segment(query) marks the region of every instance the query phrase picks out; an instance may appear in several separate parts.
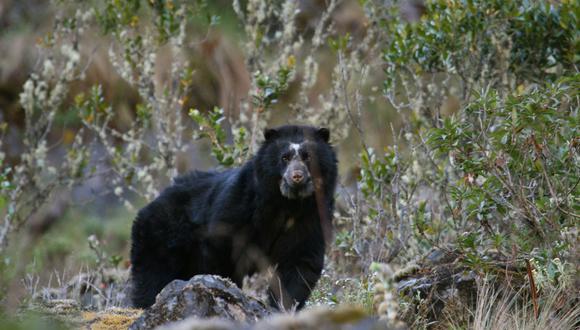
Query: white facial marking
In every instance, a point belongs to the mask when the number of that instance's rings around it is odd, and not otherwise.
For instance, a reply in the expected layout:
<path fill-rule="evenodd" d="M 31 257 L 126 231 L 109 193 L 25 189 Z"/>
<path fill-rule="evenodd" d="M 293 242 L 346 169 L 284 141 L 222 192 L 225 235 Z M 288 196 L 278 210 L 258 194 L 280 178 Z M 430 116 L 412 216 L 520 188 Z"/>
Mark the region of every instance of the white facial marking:
<path fill-rule="evenodd" d="M 291 143 L 290 145 L 290 149 L 292 149 L 297 153 L 299 152 L 301 145 L 302 144 Z"/>

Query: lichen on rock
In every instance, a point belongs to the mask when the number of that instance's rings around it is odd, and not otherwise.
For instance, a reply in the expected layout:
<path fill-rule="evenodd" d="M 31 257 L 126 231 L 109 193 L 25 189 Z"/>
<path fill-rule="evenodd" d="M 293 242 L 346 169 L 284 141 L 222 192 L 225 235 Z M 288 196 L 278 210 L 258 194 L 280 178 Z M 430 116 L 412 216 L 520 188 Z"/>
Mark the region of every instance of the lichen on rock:
<path fill-rule="evenodd" d="M 210 318 L 214 317 L 246 323 L 252 323 L 270 314 L 273 311 L 262 302 L 246 295 L 230 280 L 214 275 L 196 275 L 188 281 L 175 280 L 166 286 L 157 296 L 155 304 L 145 310 L 142 316 L 131 325 L 130 329 L 134 330 L 143 329 L 150 329 L 163 324 L 184 319 L 191 316 L 199 318 Z"/>

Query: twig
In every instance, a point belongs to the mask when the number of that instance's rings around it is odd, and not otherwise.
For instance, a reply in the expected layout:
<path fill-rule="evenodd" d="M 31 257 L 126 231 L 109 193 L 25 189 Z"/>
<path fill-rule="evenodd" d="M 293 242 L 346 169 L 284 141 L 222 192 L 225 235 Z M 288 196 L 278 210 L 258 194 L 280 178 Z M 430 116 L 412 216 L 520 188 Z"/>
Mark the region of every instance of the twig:
<path fill-rule="evenodd" d="M 539 310 L 537 298 L 537 292 L 535 282 L 533 277 L 532 268 L 531 264 L 530 264 L 529 260 L 525 259 L 526 263 L 528 278 L 530 282 L 530 288 L 532 295 L 532 301 L 534 309 L 534 314 L 536 319 L 538 319 L 539 315 Z"/>

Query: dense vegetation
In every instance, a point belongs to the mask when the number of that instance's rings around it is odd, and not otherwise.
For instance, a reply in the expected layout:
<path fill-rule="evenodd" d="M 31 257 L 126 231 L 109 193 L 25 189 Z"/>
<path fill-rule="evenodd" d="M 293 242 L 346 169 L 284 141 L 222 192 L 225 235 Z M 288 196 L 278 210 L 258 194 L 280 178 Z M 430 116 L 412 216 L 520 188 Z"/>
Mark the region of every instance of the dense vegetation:
<path fill-rule="evenodd" d="M 464 0 L 390 1 L 306 1 L 317 11 L 298 2 L 240 1 L 77 1 L 55 1 L 50 7 L 53 22 L 37 39 L 38 56 L 12 103 L 0 103 L 0 209 L 1 297 L 8 301 L 15 283 L 24 277 L 30 292 L 19 297 L 21 302 L 31 301 L 37 290 L 30 282 L 46 280 L 55 267 L 65 267 L 58 257 L 66 257 L 74 267 L 87 266 L 103 282 L 109 269 L 126 270 L 128 230 L 136 209 L 156 196 L 172 177 L 197 166 L 225 168 L 241 164 L 254 154 L 265 127 L 289 121 L 329 127 L 341 158 L 342 185 L 337 194 L 334 242 L 328 252 L 328 266 L 310 303 L 328 305 L 347 302 L 363 306 L 369 313 L 418 328 L 431 327 L 428 309 L 415 308 L 430 299 L 397 292 L 396 279 L 432 251 L 443 251 L 461 271 L 478 275 L 479 295 L 471 316 L 450 317 L 442 327 L 493 329 L 502 316 L 490 301 L 502 301 L 512 307 L 502 310 L 517 328 L 541 328 L 559 317 L 564 327 L 578 325 L 578 235 L 580 212 L 580 99 L 578 1 L 468 1 Z M 62 196 L 71 201 L 39 238 L 34 231 Z M 0 32 L 0 43 L 8 43 L 23 29 L 17 25 Z M 98 179 L 98 190 L 81 201 L 77 193 Z M 98 209 L 113 202 L 115 213 L 84 212 L 94 202 Z M 108 294 L 98 308 L 122 303 Z"/>

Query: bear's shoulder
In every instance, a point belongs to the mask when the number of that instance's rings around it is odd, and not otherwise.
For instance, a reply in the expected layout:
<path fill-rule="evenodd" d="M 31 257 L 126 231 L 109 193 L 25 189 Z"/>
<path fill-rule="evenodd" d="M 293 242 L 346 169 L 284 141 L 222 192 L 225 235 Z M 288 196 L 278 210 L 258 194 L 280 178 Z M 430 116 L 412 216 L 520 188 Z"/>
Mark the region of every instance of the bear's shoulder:
<path fill-rule="evenodd" d="M 217 171 L 203 171 L 195 170 L 178 176 L 173 179 L 173 185 L 182 186 L 191 186 L 196 184 L 201 181 L 210 180 L 214 177 L 219 175 L 221 173 Z"/>

